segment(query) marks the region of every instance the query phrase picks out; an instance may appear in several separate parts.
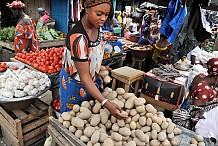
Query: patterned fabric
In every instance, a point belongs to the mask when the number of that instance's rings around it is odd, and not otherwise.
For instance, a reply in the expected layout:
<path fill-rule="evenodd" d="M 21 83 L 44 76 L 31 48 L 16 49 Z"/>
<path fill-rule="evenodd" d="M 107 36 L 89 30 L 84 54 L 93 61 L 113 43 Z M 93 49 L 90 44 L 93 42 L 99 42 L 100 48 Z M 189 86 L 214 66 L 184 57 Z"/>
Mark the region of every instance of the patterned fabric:
<path fill-rule="evenodd" d="M 200 99 L 204 102 L 209 102 L 213 100 L 216 96 L 217 95 L 216 91 L 215 91 L 204 81 L 203 81 L 199 83 L 193 87 L 190 91 L 190 96 L 191 98 Z"/>
<path fill-rule="evenodd" d="M 99 73 L 101 65 L 103 58 L 105 46 L 105 41 L 103 41 L 103 34 L 102 36 L 99 32 L 99 36 L 96 42 L 91 42 L 88 38 L 88 36 L 81 22 L 82 21 L 78 21 L 74 27 L 75 28 L 71 29 L 67 36 L 66 41 L 66 46 L 64 53 L 63 60 L 63 68 L 60 73 L 60 92 L 61 106 L 60 108 L 61 112 L 68 111 L 71 107 L 72 109 L 73 104 L 79 104 L 83 101 L 92 99 L 90 94 L 87 91 L 81 81 L 74 63 L 75 61 L 80 62 L 87 62 L 89 63 L 90 71 L 90 75 L 93 80 L 98 88 L 101 89 L 102 85 L 102 80 L 96 75 Z"/>
<path fill-rule="evenodd" d="M 44 31 L 48 31 L 48 28 L 45 22 L 47 21 L 42 18 L 44 17 L 41 17 L 38 21 L 36 26 L 36 30 L 37 36 L 42 35 Z M 49 18 L 49 17 L 48 16 L 48 18 Z"/>
<path fill-rule="evenodd" d="M 17 1 L 13 1 L 11 4 L 9 3 L 8 2 L 6 6 L 10 8 L 8 9 L 22 8 L 26 7 L 24 6 L 26 5 L 19 0 L 15 0 Z"/>
<path fill-rule="evenodd" d="M 215 76 L 218 75 L 218 58 L 214 58 L 210 59 L 207 63 L 208 70 L 208 74 L 215 75 Z"/>
<path fill-rule="evenodd" d="M 84 85 L 79 81 L 73 78 L 72 77 L 69 73 L 64 70 L 64 67 L 63 67 L 60 73 L 60 76 L 63 78 L 60 78 L 60 84 L 61 82 L 60 91 L 61 91 L 60 98 L 61 96 L 60 112 L 66 112 L 72 110 L 74 104 L 79 104 L 83 102 L 84 101 L 88 101 L 93 99 L 93 98 L 86 89 Z M 100 91 L 102 92 L 103 90 L 103 82 L 101 78 L 98 78 L 95 82 L 95 84 Z"/>
<path fill-rule="evenodd" d="M 36 35 L 35 28 L 36 27 L 35 23 L 31 18 L 31 23 L 32 24 L 23 26 L 19 24 L 18 23 L 15 29 L 15 36 L 14 41 L 15 49 L 15 53 L 20 53 L 24 51 L 26 45 L 26 41 L 27 39 L 31 40 L 30 48 L 28 48 L 32 51 L 36 51 L 39 47 L 39 43 L 38 39 Z"/>
<path fill-rule="evenodd" d="M 111 0 L 85 0 L 84 5 L 85 8 L 88 8 L 98 5 L 105 3 L 107 3 L 111 5 L 112 5 Z"/>
<path fill-rule="evenodd" d="M 204 112 L 207 112 L 218 106 L 218 104 L 216 101 L 215 103 L 211 103 L 211 104 L 200 107 L 193 105 L 192 105 L 187 109 L 189 110 L 180 109 L 176 109 L 178 110 L 173 111 L 172 117 L 172 121 L 176 124 L 184 127 L 191 130 L 195 130 L 195 126 L 196 124 L 199 120 L 204 118 L 203 116 Z"/>

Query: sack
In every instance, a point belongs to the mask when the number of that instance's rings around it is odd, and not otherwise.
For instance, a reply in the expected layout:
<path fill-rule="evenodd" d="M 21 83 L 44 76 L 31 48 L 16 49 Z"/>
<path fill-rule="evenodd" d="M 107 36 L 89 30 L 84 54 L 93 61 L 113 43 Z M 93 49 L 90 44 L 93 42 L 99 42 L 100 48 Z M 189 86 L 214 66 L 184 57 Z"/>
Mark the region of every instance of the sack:
<path fill-rule="evenodd" d="M 184 100 L 185 94 L 185 88 L 184 84 L 180 84 L 169 81 L 163 81 L 159 80 L 156 76 L 149 72 L 144 75 L 144 78 L 142 90 L 142 94 L 146 95 L 145 98 L 154 104 L 155 104 L 163 108 L 165 108 L 169 110 L 175 109 L 179 107 L 180 107 Z M 186 83 L 186 80 L 185 81 Z"/>

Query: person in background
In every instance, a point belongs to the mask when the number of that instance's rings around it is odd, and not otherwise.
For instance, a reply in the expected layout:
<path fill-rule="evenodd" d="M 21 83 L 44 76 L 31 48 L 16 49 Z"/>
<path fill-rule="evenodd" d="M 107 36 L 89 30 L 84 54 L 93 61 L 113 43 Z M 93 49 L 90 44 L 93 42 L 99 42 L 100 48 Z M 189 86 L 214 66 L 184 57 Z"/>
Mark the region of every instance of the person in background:
<path fill-rule="evenodd" d="M 43 8 L 38 8 L 37 10 L 40 16 L 40 18 L 37 23 L 36 28 L 36 32 L 37 36 L 41 36 L 42 35 L 44 31 L 48 31 L 48 28 L 47 23 L 50 17 L 48 15 L 47 11 Z"/>
<path fill-rule="evenodd" d="M 142 33 L 143 33 L 143 36 L 141 36 L 138 42 L 138 44 L 148 45 L 152 45 L 154 40 L 153 39 L 151 36 L 151 31 L 150 27 L 146 27 L 146 29 L 145 27 Z"/>
<path fill-rule="evenodd" d="M 191 64 L 199 64 L 204 65 L 201 61 L 201 51 L 209 42 L 210 34 L 208 33 L 201 37 L 202 38 L 201 43 L 199 46 L 195 47 L 192 51 L 187 54 L 187 58 L 190 62 L 191 60 Z"/>
<path fill-rule="evenodd" d="M 23 9 L 25 6 L 26 5 L 19 0 L 17 0 L 11 3 L 7 3 L 7 5 L 6 5 L 13 13 L 16 17 L 19 17 L 19 19 L 16 26 L 15 31 L 14 45 L 15 47 L 15 53 L 20 53 L 24 51 L 28 51 L 26 52 L 32 51 L 36 51 L 39 47 L 39 42 L 37 37 L 35 28 L 36 26 L 34 20 L 29 16 L 23 12 Z"/>
<path fill-rule="evenodd" d="M 212 142 L 216 143 L 218 139 L 218 127 L 217 123 L 218 121 L 218 116 L 216 116 L 218 113 L 217 91 L 218 81 L 218 58 L 212 58 L 207 62 L 208 74 L 209 75 L 206 75 L 202 73 L 196 76 L 195 77 L 192 82 L 190 86 L 189 97 L 191 101 L 189 106 L 187 110 L 181 109 L 175 110 L 173 113 L 173 122 L 180 125 L 192 130 L 206 138 L 210 138 Z"/>
<path fill-rule="evenodd" d="M 154 46 L 154 50 L 153 54 L 152 59 L 154 62 L 153 64 L 155 68 L 158 64 L 170 64 L 169 55 L 169 49 L 170 49 L 172 45 L 168 42 L 167 37 L 165 35 L 161 34 L 160 37 L 159 41 L 158 39 L 156 43 L 157 44 L 152 45 Z"/>
<path fill-rule="evenodd" d="M 113 19 L 112 20 L 112 27 L 119 27 L 121 24 L 120 20 L 118 19 L 119 13 L 119 11 L 115 11 L 115 15 Z"/>
<path fill-rule="evenodd" d="M 61 102 L 60 107 L 60 113 L 68 111 L 72 109 L 74 104 L 80 104 L 84 101 L 87 101 L 95 99 L 104 107 L 114 116 L 119 119 L 123 119 L 128 117 L 125 115 L 121 114 L 121 110 L 119 106 L 109 101 L 101 94 L 102 86 L 102 80 L 98 75 L 101 65 L 103 58 L 105 47 L 105 42 L 103 38 L 98 29 L 103 26 L 108 17 L 113 13 L 113 5 L 111 0 L 84 0 L 82 4 L 84 8 L 81 14 L 82 17 L 80 21 L 76 22 L 75 26 L 69 31 L 66 37 L 66 47 L 63 56 L 63 65 L 62 69 L 60 73 L 60 98 Z"/>

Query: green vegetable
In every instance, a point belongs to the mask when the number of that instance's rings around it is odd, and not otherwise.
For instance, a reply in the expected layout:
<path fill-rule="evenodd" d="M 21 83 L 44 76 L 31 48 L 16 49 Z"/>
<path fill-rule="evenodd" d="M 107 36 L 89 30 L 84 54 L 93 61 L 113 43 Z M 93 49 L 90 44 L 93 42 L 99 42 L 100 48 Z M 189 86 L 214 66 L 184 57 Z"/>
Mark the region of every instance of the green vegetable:
<path fill-rule="evenodd" d="M 15 27 L 13 26 L 11 27 L 7 27 L 0 30 L 0 39 L 4 41 L 8 41 L 6 40 L 10 41 L 14 41 L 14 39 Z"/>
<path fill-rule="evenodd" d="M 204 46 L 204 50 L 210 53 L 212 53 L 214 50 L 214 42 L 209 42 L 205 48 Z"/>
<path fill-rule="evenodd" d="M 49 29 L 50 32 L 53 37 L 53 38 L 57 39 L 60 38 L 56 31 L 54 30 L 56 29 L 51 29 L 53 28 Z"/>

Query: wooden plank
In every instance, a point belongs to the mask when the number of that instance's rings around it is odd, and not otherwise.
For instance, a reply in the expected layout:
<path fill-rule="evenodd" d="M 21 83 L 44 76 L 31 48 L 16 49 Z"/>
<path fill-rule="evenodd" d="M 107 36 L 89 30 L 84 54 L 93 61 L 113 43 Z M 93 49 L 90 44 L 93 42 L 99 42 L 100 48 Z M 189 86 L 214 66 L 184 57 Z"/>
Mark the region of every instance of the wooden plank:
<path fill-rule="evenodd" d="M 46 133 L 43 133 L 39 135 L 32 139 L 25 142 L 24 143 L 25 146 L 34 146 L 32 145 L 41 146 L 38 144 L 40 144 L 45 141 L 46 137 Z"/>
<path fill-rule="evenodd" d="M 39 47 L 42 48 L 56 47 L 60 46 L 64 46 L 65 44 L 65 39 L 55 39 L 53 40 L 45 40 L 41 42 L 40 41 Z"/>
<path fill-rule="evenodd" d="M 28 118 L 28 116 L 24 111 L 20 110 L 12 110 L 12 111 L 16 116 L 17 118 L 21 120 L 27 118 Z"/>
<path fill-rule="evenodd" d="M 2 131 L 4 129 L 7 131 L 9 131 L 7 132 L 11 134 L 9 135 L 16 137 L 17 139 L 18 135 L 16 128 L 15 130 L 16 127 L 11 126 L 11 124 L 6 120 L 8 119 L 5 119 L 0 113 L 0 123 Z"/>
<path fill-rule="evenodd" d="M 42 101 L 38 99 L 36 100 L 33 101 L 35 102 L 31 103 L 36 107 L 40 109 L 40 110 L 47 111 L 49 106 Z"/>
<path fill-rule="evenodd" d="M 12 126 L 12 127 L 16 127 L 16 123 L 14 119 L 1 107 L 0 108 L 0 112 L 5 120 L 6 118 L 7 120 Z"/>
<path fill-rule="evenodd" d="M 27 118 L 21 120 L 21 121 L 23 124 L 35 119 L 43 115 L 48 115 L 48 111 L 45 111 L 39 110 L 37 114 L 36 115 L 32 114 L 29 114 Z"/>
<path fill-rule="evenodd" d="M 14 49 L 14 45 L 13 42 L 8 42 L 7 40 L 7 42 L 0 40 L 0 46 L 4 47 L 10 50 L 14 50 L 12 51 L 16 50 Z"/>
<path fill-rule="evenodd" d="M 47 116 L 45 116 L 41 118 L 36 121 L 35 121 L 23 126 L 23 134 L 25 134 L 33 129 L 34 129 L 46 123 L 48 123 L 49 119 L 49 118 L 48 114 Z"/>
<path fill-rule="evenodd" d="M 46 132 L 47 128 L 47 125 L 49 124 L 46 124 L 34 130 L 23 135 L 23 138 L 24 142 L 29 140 L 37 136 L 38 135 L 44 133 L 42 132 Z"/>
<path fill-rule="evenodd" d="M 30 114 L 37 115 L 37 114 L 39 110 L 35 107 L 32 105 L 30 105 L 27 109 L 27 110 Z"/>
<path fill-rule="evenodd" d="M 83 142 L 70 132 L 69 131 L 69 130 L 64 127 L 58 120 L 53 117 L 49 117 L 49 119 L 51 122 L 52 126 L 54 126 L 67 140 L 76 146 L 85 146 L 87 145 L 83 143 Z"/>
<path fill-rule="evenodd" d="M 10 132 L 9 132 L 7 128 L 2 125 L 1 124 L 2 128 L 1 126 L 1 130 L 3 137 L 4 141 L 9 145 L 7 146 L 15 146 L 20 145 L 20 141 Z"/>
<path fill-rule="evenodd" d="M 52 137 L 52 140 L 55 141 L 56 144 L 57 142 L 58 146 L 73 146 L 71 145 L 75 146 L 74 145 L 70 143 L 56 130 L 52 125 L 48 125 L 48 129 L 47 127 L 49 135 L 53 136 Z"/>

